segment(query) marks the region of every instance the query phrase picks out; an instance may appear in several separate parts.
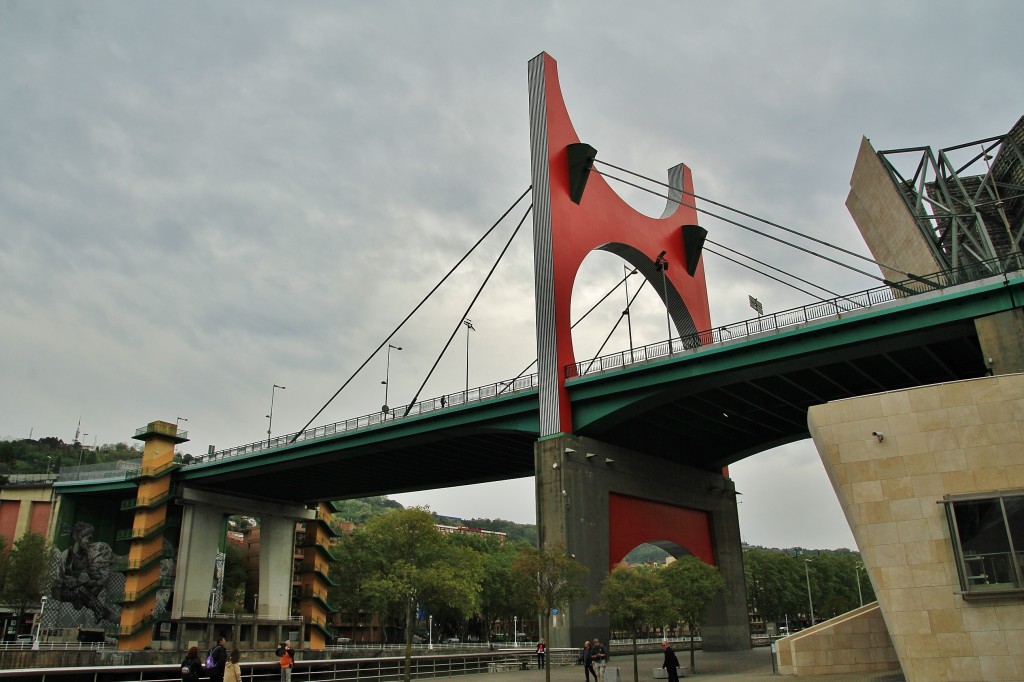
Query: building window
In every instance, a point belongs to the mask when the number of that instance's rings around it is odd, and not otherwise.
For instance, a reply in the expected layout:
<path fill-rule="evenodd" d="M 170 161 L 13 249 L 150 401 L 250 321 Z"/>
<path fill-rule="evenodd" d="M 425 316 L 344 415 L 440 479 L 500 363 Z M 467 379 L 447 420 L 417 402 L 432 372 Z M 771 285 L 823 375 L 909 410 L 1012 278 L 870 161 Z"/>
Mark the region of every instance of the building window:
<path fill-rule="evenodd" d="M 1014 594 L 1024 594 L 1022 567 L 1024 563 L 1024 491 L 965 496 L 948 496 L 941 501 L 945 507 L 957 565 L 961 592 L 965 598 Z"/>

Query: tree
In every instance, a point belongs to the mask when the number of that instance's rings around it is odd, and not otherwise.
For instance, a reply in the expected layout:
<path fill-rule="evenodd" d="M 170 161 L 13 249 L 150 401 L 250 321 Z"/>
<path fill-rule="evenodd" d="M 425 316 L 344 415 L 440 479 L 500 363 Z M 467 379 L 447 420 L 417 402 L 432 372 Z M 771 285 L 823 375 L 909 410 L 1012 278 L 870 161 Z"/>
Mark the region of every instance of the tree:
<path fill-rule="evenodd" d="M 472 533 L 459 533 L 449 536 L 453 543 L 473 549 L 480 555 L 482 569 L 481 588 L 479 603 L 479 618 L 475 620 L 475 634 L 479 635 L 482 641 L 490 641 L 493 624 L 499 620 L 503 623 L 512 623 L 516 614 L 531 613 L 533 601 L 531 597 L 533 581 L 527 581 L 523 576 L 512 571 L 512 567 L 521 550 L 528 546 L 525 542 L 501 541 L 495 536 Z M 435 628 L 438 623 L 435 611 Z"/>
<path fill-rule="evenodd" d="M 744 567 L 749 607 L 767 621 L 779 621 L 787 614 L 795 614 L 806 611 L 806 593 L 804 589 L 803 571 L 793 558 L 780 551 L 755 548 L 744 551 Z"/>
<path fill-rule="evenodd" d="M 674 617 L 672 606 L 672 597 L 661 575 L 664 569 L 647 566 L 630 567 L 618 566 L 604 580 L 599 602 L 591 610 L 606 613 L 613 628 L 627 631 L 631 633 L 635 682 L 639 682 L 637 640 L 637 633 L 645 624 L 666 622 Z"/>
<path fill-rule="evenodd" d="M 586 567 L 575 561 L 561 545 L 555 545 L 546 549 L 523 548 L 513 565 L 513 571 L 533 585 L 534 607 L 542 617 L 543 629 L 543 639 L 550 641 L 550 618 L 553 609 L 565 607 L 587 594 L 582 579 L 588 571 Z M 550 682 L 550 674 L 551 666 L 545 666 L 545 682 Z"/>
<path fill-rule="evenodd" d="M 361 576 L 360 586 L 370 600 L 390 608 L 400 609 L 404 613 L 405 647 L 404 681 L 409 682 L 411 675 L 412 642 L 417 603 L 428 601 L 440 603 L 468 615 L 476 609 L 482 571 L 479 558 L 472 550 L 454 545 L 435 526 L 433 517 L 425 507 L 390 511 L 370 519 L 362 532 L 367 536 L 362 548 L 367 554 L 365 561 L 372 569 Z"/>
<path fill-rule="evenodd" d="M 690 634 L 690 663 L 691 671 L 695 672 L 694 636 L 701 628 L 706 617 L 708 607 L 717 594 L 725 589 L 724 580 L 716 567 L 708 565 L 691 554 L 680 558 L 663 569 L 663 578 L 672 598 L 672 608 L 677 620 L 687 623 Z"/>
<path fill-rule="evenodd" d="M 248 575 L 245 554 L 243 548 L 229 541 L 226 547 L 224 572 L 222 612 L 245 610 L 244 602 L 245 590 Z"/>
<path fill-rule="evenodd" d="M 50 570 L 52 562 L 52 549 L 42 534 L 29 532 L 14 542 L 7 563 L 6 577 L 3 588 L 3 598 L 6 603 L 16 607 L 18 614 L 18 622 L 22 622 L 29 607 L 39 604 L 44 593 L 49 587 Z"/>

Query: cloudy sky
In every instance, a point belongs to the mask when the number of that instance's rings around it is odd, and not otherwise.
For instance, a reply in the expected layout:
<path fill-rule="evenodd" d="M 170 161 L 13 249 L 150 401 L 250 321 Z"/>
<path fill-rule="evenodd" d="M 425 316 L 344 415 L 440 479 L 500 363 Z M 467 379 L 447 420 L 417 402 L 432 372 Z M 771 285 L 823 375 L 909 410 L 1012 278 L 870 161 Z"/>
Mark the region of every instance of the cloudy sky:
<path fill-rule="evenodd" d="M 125 441 L 148 421 L 186 419 L 194 454 L 264 438 L 274 383 L 274 433 L 297 431 L 320 409 L 442 276 L 530 184 L 526 62 L 544 50 L 558 60 L 563 91 L 577 131 L 607 161 L 659 179 L 678 161 L 692 166 L 697 193 L 862 254 L 867 252 L 843 204 L 861 135 L 881 149 L 926 145 L 943 147 L 1006 132 L 1023 112 L 1019 96 L 1023 4 L 1014 1 L 686 2 L 426 2 L 0 2 L 0 438 L 56 436 L 71 442 L 80 419 L 85 444 Z M 734 465 L 745 541 L 770 546 L 853 547 L 852 538 L 812 446 L 806 441 Z M 470 384 L 478 385 L 514 376 L 535 358 L 529 221 L 469 315 L 476 329 L 469 341 Z M 518 218 L 518 214 L 393 338 L 388 401 L 399 405 L 416 393 Z M 812 299 L 709 253 L 705 258 L 713 321 L 720 325 L 751 317 L 747 296 L 754 295 L 771 313 Z M 843 293 L 872 288 L 876 282 L 710 218 L 701 218 L 711 239 Z M 488 486 L 397 497 L 446 514 L 534 522 L 532 478 Z M 378 354 L 316 421 L 324 424 L 380 409 L 387 358 Z M 573 296 L 580 315 L 621 278 L 621 261 L 594 255 L 584 264 Z M 424 388 L 423 397 L 456 391 L 466 382 L 466 334 L 460 331 Z M 574 333 L 578 358 L 596 353 L 622 308 L 619 293 Z M 664 338 L 664 311 L 647 292 L 638 297 L 632 329 L 636 345 Z M 623 187 L 622 194 L 640 210 L 660 216 L 663 200 Z M 619 328 L 603 352 L 627 348 L 627 330 Z"/>

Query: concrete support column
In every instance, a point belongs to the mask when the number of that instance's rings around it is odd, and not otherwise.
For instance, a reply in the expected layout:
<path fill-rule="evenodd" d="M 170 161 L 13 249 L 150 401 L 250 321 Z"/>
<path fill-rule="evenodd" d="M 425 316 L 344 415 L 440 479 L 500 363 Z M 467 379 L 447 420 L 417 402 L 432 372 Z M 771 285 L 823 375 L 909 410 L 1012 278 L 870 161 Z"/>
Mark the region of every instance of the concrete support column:
<path fill-rule="evenodd" d="M 590 596 L 574 604 L 553 625 L 550 647 L 575 647 L 596 636 L 608 642 L 611 630 L 605 615 L 588 613 L 588 608 L 598 600 L 602 583 L 612 566 L 624 557 L 610 555 L 610 501 L 613 494 L 687 510 L 708 520 L 715 563 L 724 577 L 728 592 L 715 600 L 703 632 L 705 649 L 712 650 L 744 650 L 750 647 L 746 594 L 735 491 L 732 481 L 721 474 L 690 468 L 666 459 L 653 457 L 586 438 L 562 435 L 538 441 L 535 450 L 539 545 L 543 548 L 563 544 L 569 553 L 591 570 L 585 582 Z M 678 555 L 688 553 L 687 548 L 672 544 L 669 537 L 643 537 L 638 530 L 639 543 L 652 542 Z"/>
<path fill-rule="evenodd" d="M 299 505 L 243 498 L 186 487 L 182 492 L 183 516 L 178 551 L 178 561 L 175 581 L 174 600 L 171 610 L 173 619 L 207 617 L 216 559 L 225 538 L 225 517 L 240 514 L 259 518 L 261 524 L 259 609 L 258 614 L 261 619 L 280 619 L 289 617 L 292 580 L 295 522 L 314 519 L 317 512 Z"/>
<path fill-rule="evenodd" d="M 282 620 L 290 617 L 292 578 L 294 559 L 295 521 L 288 518 L 263 516 L 261 520 L 260 533 L 259 578 L 259 618 L 264 619 Z"/>
<path fill-rule="evenodd" d="M 171 612 L 174 619 L 198 617 L 207 617 L 217 554 L 220 549 L 220 542 L 225 533 L 225 515 L 223 510 L 208 506 L 187 505 L 184 510 L 179 538 L 178 557 L 175 579 L 174 599 Z"/>

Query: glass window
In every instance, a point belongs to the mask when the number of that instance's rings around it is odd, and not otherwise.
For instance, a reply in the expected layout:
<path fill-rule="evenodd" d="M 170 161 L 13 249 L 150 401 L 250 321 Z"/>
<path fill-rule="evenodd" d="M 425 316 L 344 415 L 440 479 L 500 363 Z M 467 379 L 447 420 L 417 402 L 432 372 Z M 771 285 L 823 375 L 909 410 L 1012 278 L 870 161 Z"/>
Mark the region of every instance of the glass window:
<path fill-rule="evenodd" d="M 965 596 L 1024 591 L 1021 575 L 1021 562 L 1024 558 L 1024 494 L 1006 494 L 987 498 L 955 499 L 944 500 L 956 557 L 961 589 Z"/>

